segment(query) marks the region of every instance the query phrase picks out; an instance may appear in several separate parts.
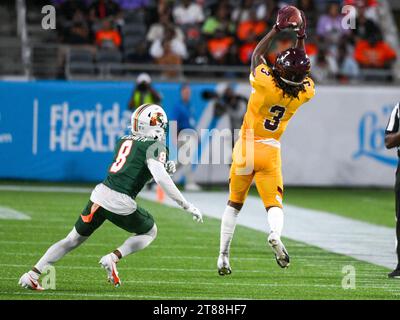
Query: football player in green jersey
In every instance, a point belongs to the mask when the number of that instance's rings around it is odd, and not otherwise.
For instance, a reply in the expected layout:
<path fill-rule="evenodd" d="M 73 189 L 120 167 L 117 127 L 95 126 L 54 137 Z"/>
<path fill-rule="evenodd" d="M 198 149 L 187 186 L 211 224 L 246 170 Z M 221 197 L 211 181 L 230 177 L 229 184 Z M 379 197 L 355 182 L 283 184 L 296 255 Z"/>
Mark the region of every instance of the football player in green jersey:
<path fill-rule="evenodd" d="M 69 252 L 83 243 L 107 219 L 117 226 L 133 234 L 119 247 L 114 251 L 102 257 L 98 263 L 106 270 L 108 279 L 115 287 L 121 284 L 116 265 L 123 257 L 143 249 L 149 245 L 155 238 L 157 234 L 157 228 L 153 218 L 146 210 L 138 206 L 135 199 L 146 183 L 153 178 L 160 185 L 164 192 L 185 210 L 190 213 L 195 221 L 202 222 L 202 214 L 197 208 L 186 200 L 175 185 L 170 176 L 175 170 L 175 162 L 167 161 L 168 151 L 164 143 L 167 125 L 167 117 L 164 111 L 160 106 L 152 104 L 145 104 L 136 109 L 131 118 L 131 129 L 132 135 L 122 137 L 116 145 L 114 158 L 104 181 L 96 186 L 92 192 L 88 204 L 79 217 L 74 227 L 67 237 L 52 245 L 32 269 L 20 278 L 19 283 L 22 287 L 37 290 L 43 290 L 38 280 L 45 267 L 54 264 Z"/>

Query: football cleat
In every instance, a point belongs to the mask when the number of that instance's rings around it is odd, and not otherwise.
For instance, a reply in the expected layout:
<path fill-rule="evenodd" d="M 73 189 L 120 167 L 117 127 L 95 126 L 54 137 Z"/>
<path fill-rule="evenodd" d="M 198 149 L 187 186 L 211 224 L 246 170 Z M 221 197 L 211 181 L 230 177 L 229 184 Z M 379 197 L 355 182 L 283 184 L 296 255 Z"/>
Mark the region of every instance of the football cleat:
<path fill-rule="evenodd" d="M 118 275 L 118 270 L 117 272 L 116 264 L 112 258 L 111 254 L 109 254 L 104 256 L 100 259 L 99 264 L 106 270 L 107 274 L 108 281 L 114 285 L 115 287 L 119 287 L 121 285 L 121 281 Z"/>
<path fill-rule="evenodd" d="M 276 260 L 278 264 L 281 268 L 288 268 L 290 264 L 290 259 L 288 253 L 279 236 L 275 233 L 271 233 L 268 238 L 268 242 L 273 251 L 275 255 Z"/>
<path fill-rule="evenodd" d="M 388 278 L 397 279 L 399 279 L 400 277 L 400 269 L 395 269 L 395 270 L 388 274 Z"/>
<path fill-rule="evenodd" d="M 36 280 L 28 273 L 24 273 L 19 280 L 18 284 L 22 287 L 26 289 L 36 290 L 39 291 L 43 291 L 44 289 L 37 280 Z"/>
<path fill-rule="evenodd" d="M 220 276 L 229 275 L 233 272 L 232 271 L 230 266 L 229 259 L 227 255 L 223 255 L 221 254 L 218 259 L 217 265 L 218 271 L 218 273 Z"/>

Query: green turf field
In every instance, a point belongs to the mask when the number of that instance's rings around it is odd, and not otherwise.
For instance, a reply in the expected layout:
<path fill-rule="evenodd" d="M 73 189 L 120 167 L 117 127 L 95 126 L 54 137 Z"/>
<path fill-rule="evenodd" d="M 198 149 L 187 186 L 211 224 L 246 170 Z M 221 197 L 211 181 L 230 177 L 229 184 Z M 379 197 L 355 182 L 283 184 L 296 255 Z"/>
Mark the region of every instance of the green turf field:
<path fill-rule="evenodd" d="M 68 255 L 56 265 L 57 275 L 57 290 L 38 293 L 21 289 L 16 285 L 20 275 L 28 270 L 51 244 L 65 236 L 71 229 L 77 216 L 87 202 L 87 194 L 14 192 L 0 191 L 0 206 L 6 206 L 27 213 L 33 218 L 29 221 L 0 220 L 0 263 L 3 271 L 0 280 L 0 299 L 208 299 L 383 299 L 399 299 L 399 281 L 386 279 L 387 269 L 332 253 L 297 242 L 286 240 L 286 245 L 291 255 L 292 263 L 289 269 L 283 270 L 278 267 L 269 248 L 265 246 L 266 236 L 262 233 L 238 226 L 233 245 L 231 261 L 234 273 L 229 277 L 218 277 L 216 270 L 216 258 L 218 253 L 219 221 L 206 217 L 203 225 L 196 224 L 185 212 L 144 201 L 140 203 L 155 215 L 159 231 L 158 237 L 150 247 L 120 262 L 119 269 L 123 284 L 120 288 L 114 288 L 105 281 L 106 274 L 97 264 L 99 258 L 123 242 L 128 235 L 107 222 L 84 245 Z M 287 198 L 290 203 L 321 209 L 391 226 L 392 208 L 391 194 L 366 190 L 352 193 L 336 191 L 337 201 L 322 201 L 332 199 L 332 191 L 287 190 Z M 357 269 L 355 290 L 344 290 L 341 286 L 343 276 L 342 269 L 344 265 L 352 265 Z M 357 208 L 365 208 L 365 217 Z M 386 204 L 387 209 L 382 214 L 382 204 Z M 376 211 L 380 212 L 381 218 L 374 217 Z"/>
<path fill-rule="evenodd" d="M 395 227 L 395 215 L 394 194 L 394 190 L 374 189 L 348 189 L 316 188 L 287 188 L 285 191 L 285 199 L 287 203 L 309 208 L 335 213 L 348 217 L 372 223 L 391 227 Z"/>

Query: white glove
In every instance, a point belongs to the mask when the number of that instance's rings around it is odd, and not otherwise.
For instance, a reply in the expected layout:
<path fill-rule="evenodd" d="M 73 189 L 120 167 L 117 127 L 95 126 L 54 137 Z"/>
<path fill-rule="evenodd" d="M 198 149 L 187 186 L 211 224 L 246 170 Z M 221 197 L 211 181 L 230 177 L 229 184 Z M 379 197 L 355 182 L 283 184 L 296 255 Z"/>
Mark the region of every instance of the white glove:
<path fill-rule="evenodd" d="M 203 223 L 203 219 L 202 214 L 198 208 L 196 208 L 193 204 L 189 203 L 183 208 L 189 213 L 192 214 L 193 218 L 194 221 Z"/>
<path fill-rule="evenodd" d="M 168 173 L 169 174 L 171 175 L 175 173 L 176 171 L 176 165 L 174 161 L 170 160 L 165 163 L 165 168 Z"/>

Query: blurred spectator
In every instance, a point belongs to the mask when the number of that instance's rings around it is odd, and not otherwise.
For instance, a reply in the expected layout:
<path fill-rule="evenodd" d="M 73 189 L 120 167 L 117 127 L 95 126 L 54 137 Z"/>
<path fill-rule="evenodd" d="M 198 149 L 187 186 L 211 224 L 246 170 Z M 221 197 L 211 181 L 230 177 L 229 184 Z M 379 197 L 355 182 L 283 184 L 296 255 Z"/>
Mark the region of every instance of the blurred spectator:
<path fill-rule="evenodd" d="M 253 34 L 248 35 L 245 42 L 239 47 L 239 59 L 242 64 L 246 65 L 250 64 L 252 54 L 257 45 L 257 39 L 255 33 L 251 33 Z"/>
<path fill-rule="evenodd" d="M 178 102 L 174 106 L 170 114 L 169 119 L 177 122 L 177 129 L 178 133 L 185 129 L 195 129 L 196 124 L 195 117 L 195 111 L 196 111 L 194 106 L 191 102 L 191 89 L 189 84 L 185 83 L 181 85 L 180 93 L 180 97 Z"/>
<path fill-rule="evenodd" d="M 222 92 L 217 92 L 206 90 L 202 92 L 202 97 L 206 100 L 210 100 L 214 101 L 214 109 L 213 120 L 210 125 L 211 128 L 215 127 L 218 120 L 224 115 L 228 115 L 230 124 L 230 128 L 232 133 L 232 147 L 236 137 L 234 136 L 235 132 L 234 129 L 240 129 L 243 119 L 243 117 L 246 111 L 247 99 L 243 96 L 236 94 L 232 86 L 228 84 Z"/>
<path fill-rule="evenodd" d="M 376 32 L 380 32 L 380 29 L 378 25 L 372 20 L 366 17 L 365 12 L 365 8 L 358 8 L 357 13 L 356 28 L 352 30 L 354 38 L 355 36 L 358 41 L 359 38 L 363 39 L 367 39 L 368 38 Z"/>
<path fill-rule="evenodd" d="M 204 15 L 202 7 L 198 4 L 191 0 L 181 0 L 179 4 L 174 7 L 173 12 L 174 22 L 180 25 L 202 23 L 204 20 Z"/>
<path fill-rule="evenodd" d="M 365 15 L 368 19 L 372 20 L 377 23 L 379 23 L 379 17 L 378 12 L 379 0 L 344 0 L 343 3 L 344 7 L 346 5 L 351 5 L 356 7 L 358 12 L 361 8 L 365 11 Z"/>
<path fill-rule="evenodd" d="M 308 40 L 305 46 L 305 50 L 310 59 L 312 59 L 317 55 L 318 51 L 318 47 L 314 41 L 310 40 L 309 42 Z"/>
<path fill-rule="evenodd" d="M 172 40 L 164 40 L 162 43 L 162 49 L 163 53 L 160 57 L 156 59 L 156 63 L 168 67 L 168 68 L 162 71 L 161 75 L 166 78 L 174 78 L 178 77 L 181 73 L 182 57 L 173 50 Z"/>
<path fill-rule="evenodd" d="M 89 27 L 87 21 L 85 17 L 81 11 L 76 11 L 76 12 L 73 18 L 72 25 L 70 28 L 65 31 L 65 42 L 71 44 L 87 44 L 91 43 L 90 32 Z"/>
<path fill-rule="evenodd" d="M 375 33 L 366 40 L 358 40 L 355 47 L 354 56 L 356 60 L 360 65 L 361 68 L 389 68 L 396 59 L 396 52 L 382 39 L 381 34 Z"/>
<path fill-rule="evenodd" d="M 195 49 L 195 51 L 190 61 L 191 64 L 200 65 L 205 65 L 210 64 L 210 57 L 208 52 L 207 43 L 204 41 L 200 41 L 202 42 L 199 42 Z"/>
<path fill-rule="evenodd" d="M 212 57 L 216 62 L 220 64 L 224 64 L 227 62 L 228 54 L 230 50 L 230 48 L 234 42 L 234 41 L 233 37 L 227 35 L 221 30 L 217 30 L 214 37 L 210 38 L 208 41 L 208 49 Z"/>
<path fill-rule="evenodd" d="M 269 24 L 273 21 L 271 20 L 274 19 L 275 21 L 277 11 L 276 9 L 278 6 L 278 1 L 276 0 L 256 0 L 254 5 L 253 8 L 256 12 L 257 20 L 262 20 Z"/>
<path fill-rule="evenodd" d="M 314 0 L 297 0 L 297 4 L 296 7 L 301 10 L 305 12 L 306 16 L 307 24 L 307 28 L 308 30 L 313 32 L 315 30 L 317 23 L 318 16 L 318 12 L 315 6 Z"/>
<path fill-rule="evenodd" d="M 152 58 L 149 54 L 146 42 L 142 41 L 144 42 L 140 42 L 136 47 L 135 50 L 125 55 L 126 62 L 139 63 L 150 63 L 152 62 Z"/>
<path fill-rule="evenodd" d="M 291 33 L 287 32 L 281 32 L 277 37 L 277 38 L 273 44 L 273 46 L 269 51 L 267 58 L 270 64 L 274 64 L 275 61 L 278 54 L 283 51 L 289 48 L 294 46 L 294 41 L 293 36 Z"/>
<path fill-rule="evenodd" d="M 114 27 L 112 22 L 108 19 L 104 19 L 102 23 L 102 28 L 100 29 L 96 32 L 96 43 L 99 47 L 108 48 L 119 48 L 121 45 L 122 41 L 121 37 L 119 33 Z"/>
<path fill-rule="evenodd" d="M 158 59 L 162 58 L 165 53 L 165 44 L 168 43 L 168 49 L 170 50 L 169 55 L 173 54 L 178 56 L 182 59 L 185 59 L 188 55 L 186 46 L 184 42 L 177 36 L 175 32 L 175 28 L 170 24 L 165 31 L 165 37 L 162 39 L 158 39 L 153 42 L 150 48 L 150 54 L 153 58 Z"/>
<path fill-rule="evenodd" d="M 234 9 L 231 16 L 232 21 L 234 21 L 238 23 L 249 20 L 250 18 L 250 11 L 254 10 L 255 9 L 254 0 L 242 0 L 242 1 L 241 5 L 237 8 Z"/>
<path fill-rule="evenodd" d="M 184 40 L 184 35 L 182 31 L 178 26 L 174 27 L 170 18 L 169 14 L 165 13 L 164 13 L 160 15 L 159 21 L 158 21 L 151 25 L 149 29 L 146 37 L 147 41 L 152 42 L 156 40 L 163 40 L 167 29 L 170 27 L 174 28 L 175 36 L 178 40 L 183 42 Z"/>
<path fill-rule="evenodd" d="M 172 110 L 169 115 L 169 120 L 176 121 L 178 134 L 183 130 L 187 129 L 191 129 L 195 130 L 196 123 L 195 116 L 195 107 L 191 101 L 191 97 L 192 93 L 189 84 L 185 83 L 181 86 L 180 93 L 180 97 L 178 102 L 174 106 Z M 188 164 L 180 164 L 183 168 L 183 173 L 185 181 L 185 190 L 190 191 L 198 191 L 202 188 L 194 182 L 194 168 L 191 163 Z M 182 146 L 183 142 L 179 142 L 179 140 L 174 142 L 178 144 L 178 149 Z M 197 139 L 193 136 L 194 140 Z"/>
<path fill-rule="evenodd" d="M 136 86 L 133 92 L 128 105 L 129 110 L 133 111 L 141 105 L 146 103 L 153 104 L 159 104 L 161 101 L 161 96 L 152 86 L 152 80 L 149 74 L 145 73 L 138 74 L 136 81 Z"/>
<path fill-rule="evenodd" d="M 311 73 L 313 79 L 318 83 L 324 83 L 335 78 L 338 68 L 335 60 L 325 49 L 321 48 L 318 52 L 312 64 Z"/>
<path fill-rule="evenodd" d="M 242 124 L 244 115 L 246 111 L 247 100 L 246 97 L 236 94 L 233 89 L 231 85 L 228 85 L 223 93 L 222 99 L 219 99 L 216 106 L 219 110 L 219 114 L 220 112 L 226 113 L 229 117 L 230 123 L 230 127 L 232 134 L 232 148 L 234 145 L 234 143 L 237 137 L 234 137 L 235 129 L 240 129 Z"/>
<path fill-rule="evenodd" d="M 357 63 L 350 52 L 349 53 L 348 45 L 345 41 L 341 41 L 343 42 L 339 45 L 338 53 L 336 61 L 338 66 L 338 73 L 337 75 L 339 79 L 343 82 L 348 81 L 346 80 L 357 78 L 359 75 L 359 67 Z"/>
<path fill-rule="evenodd" d="M 150 5 L 151 0 L 116 0 L 116 1 L 121 9 L 125 11 L 131 11 L 139 9 L 144 8 Z"/>
<path fill-rule="evenodd" d="M 62 3 L 57 11 L 58 15 L 59 13 L 59 18 L 60 18 L 65 21 L 72 21 L 73 18 L 78 11 L 84 15 L 87 13 L 87 7 L 84 1 L 80 0 L 66 0 L 66 1 Z"/>
<path fill-rule="evenodd" d="M 102 20 L 108 17 L 113 17 L 117 16 L 120 12 L 120 8 L 119 5 L 112 0 L 95 0 L 89 8 L 90 19 L 92 22 L 96 22 L 100 20 Z"/>
<path fill-rule="evenodd" d="M 225 5 L 221 5 L 217 7 L 215 15 L 208 17 L 204 24 L 203 23 L 202 32 L 207 35 L 214 35 L 217 29 L 223 31 L 228 34 L 233 34 L 235 31 L 235 24 L 229 20 L 229 13 L 226 6 Z"/>
<path fill-rule="evenodd" d="M 237 35 L 238 39 L 244 41 L 250 37 L 254 38 L 259 38 L 264 35 L 266 31 L 267 25 L 263 20 L 258 20 L 257 18 L 256 11 L 254 10 L 250 10 L 247 20 L 244 20 L 239 23 L 237 30 Z"/>
<path fill-rule="evenodd" d="M 340 12 L 340 8 L 338 3 L 333 2 L 328 5 L 327 14 L 322 15 L 318 20 L 317 31 L 317 35 L 328 40 L 329 43 L 334 44 L 338 44 L 342 36 L 348 34 L 348 30 L 344 29 L 342 26 L 342 16 Z"/>

